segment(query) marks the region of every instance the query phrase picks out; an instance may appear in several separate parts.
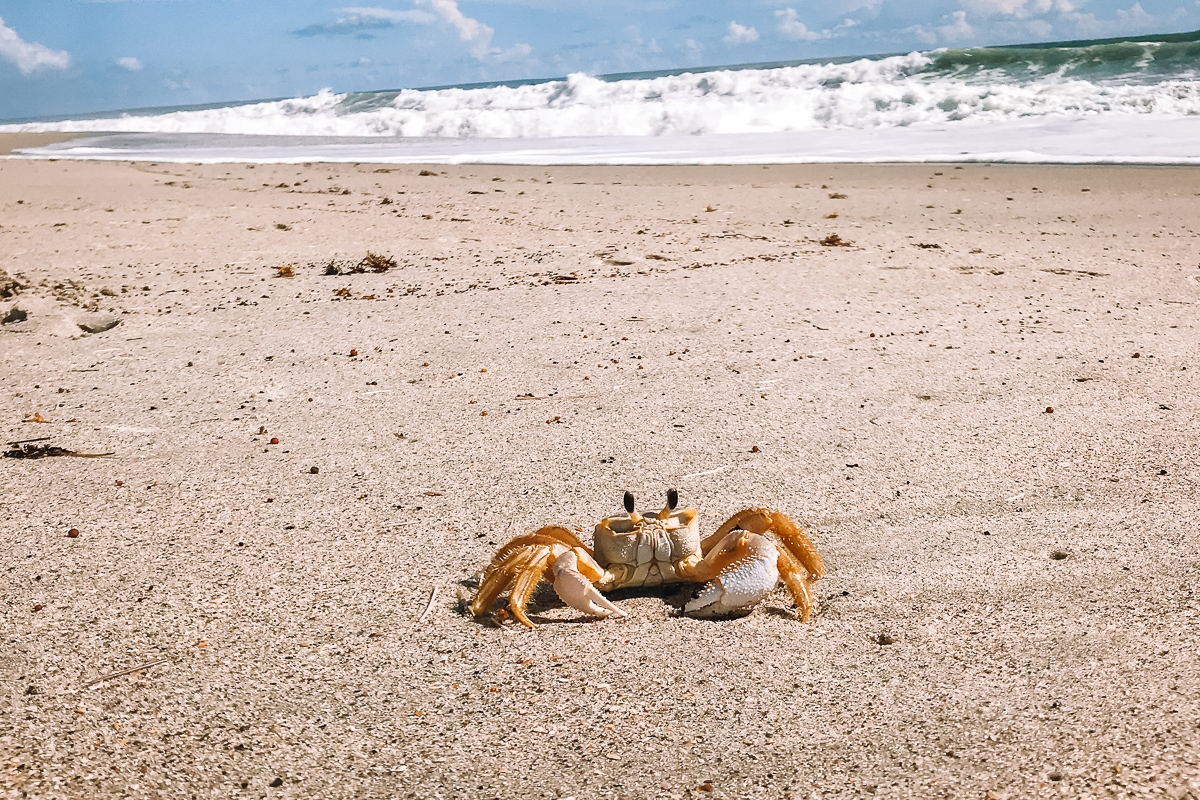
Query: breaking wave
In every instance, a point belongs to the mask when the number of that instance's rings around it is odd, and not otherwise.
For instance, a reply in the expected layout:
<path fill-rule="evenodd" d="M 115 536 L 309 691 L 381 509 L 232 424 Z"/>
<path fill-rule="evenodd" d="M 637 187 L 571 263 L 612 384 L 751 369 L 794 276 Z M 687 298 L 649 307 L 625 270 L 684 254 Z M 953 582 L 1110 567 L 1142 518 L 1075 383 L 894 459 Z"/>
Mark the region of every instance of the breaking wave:
<path fill-rule="evenodd" d="M 853 60 L 776 64 L 652 74 L 595 77 L 582 74 L 542 82 L 341 94 L 326 90 L 308 97 L 215 107 L 167 110 L 92 118 L 0 126 L 7 131 L 91 131 L 341 137 L 521 138 L 735 134 L 931 126 L 964 121 L 990 122 L 1040 116 L 1151 115 L 1174 118 L 1200 115 L 1200 33 L 1159 37 L 1158 41 L 1073 42 L 1062 45 L 941 50 Z"/>

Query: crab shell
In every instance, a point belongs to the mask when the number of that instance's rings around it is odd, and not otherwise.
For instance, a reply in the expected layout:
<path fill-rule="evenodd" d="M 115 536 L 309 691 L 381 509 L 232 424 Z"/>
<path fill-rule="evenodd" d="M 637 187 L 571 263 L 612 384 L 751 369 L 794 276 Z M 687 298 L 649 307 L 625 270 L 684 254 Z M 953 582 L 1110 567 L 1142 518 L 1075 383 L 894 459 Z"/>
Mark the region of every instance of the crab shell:
<path fill-rule="evenodd" d="M 599 588 L 646 587 L 685 581 L 701 557 L 701 542 L 695 509 L 677 509 L 664 516 L 643 516 L 639 514 L 621 514 L 605 518 L 595 528 L 593 545 L 597 562 L 612 574 L 612 580 Z"/>

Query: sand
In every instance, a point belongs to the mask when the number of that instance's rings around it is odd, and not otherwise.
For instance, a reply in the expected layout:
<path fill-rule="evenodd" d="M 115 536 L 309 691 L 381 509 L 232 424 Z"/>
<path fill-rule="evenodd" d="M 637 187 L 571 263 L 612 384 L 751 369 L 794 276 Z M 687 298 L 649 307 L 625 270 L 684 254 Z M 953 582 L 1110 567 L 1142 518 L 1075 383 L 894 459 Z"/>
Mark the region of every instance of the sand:
<path fill-rule="evenodd" d="M 380 167 L 373 165 L 203 165 L 0 161 L 0 267 L 26 287 L 0 307 L 26 309 L 27 320 L 0 325 L 3 436 L 111 457 L 1 460 L 0 784 L 6 797 L 195 797 L 640 798 L 1200 796 L 1200 538 L 1197 534 L 1200 259 L 1198 174 L 1194 169 L 985 166 L 845 166 L 618 168 Z M 627 620 L 588 622 L 544 590 L 530 608 L 538 629 L 474 622 L 460 601 L 496 545 L 547 522 L 590 528 L 630 491 L 655 508 L 669 486 L 700 511 L 705 531 L 751 503 L 782 509 L 811 533 L 828 566 L 811 623 L 798 622 L 782 588 L 749 617 L 710 623 L 677 615 L 685 590 L 616 594 Z M 387 273 L 324 275 L 357 263 L 369 250 L 397 260 Z M 848 247 L 819 244 L 836 232 Z"/>
<path fill-rule="evenodd" d="M 36 148 L 67 141 L 93 134 L 68 132 L 50 132 L 48 133 L 22 133 L 18 134 L 6 133 L 0 133 L 0 156 L 12 155 L 16 150 L 27 148 Z"/>

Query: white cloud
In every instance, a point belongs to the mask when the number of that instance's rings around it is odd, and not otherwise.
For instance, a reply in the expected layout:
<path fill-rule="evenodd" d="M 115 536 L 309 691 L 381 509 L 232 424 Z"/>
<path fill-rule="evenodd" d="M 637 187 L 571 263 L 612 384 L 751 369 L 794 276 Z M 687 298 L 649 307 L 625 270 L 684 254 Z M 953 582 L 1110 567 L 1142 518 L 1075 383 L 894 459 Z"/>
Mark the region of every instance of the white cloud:
<path fill-rule="evenodd" d="M 777 29 L 787 39 L 798 41 L 812 41 L 823 38 L 820 32 L 809 30 L 806 25 L 798 20 L 796 9 L 786 8 L 775 12 L 778 22 Z"/>
<path fill-rule="evenodd" d="M 941 41 L 954 42 L 968 39 L 973 36 L 975 32 L 972 26 L 966 21 L 966 11 L 958 10 L 942 19 L 943 24 L 937 28 Z"/>
<path fill-rule="evenodd" d="M 0 60 L 8 61 L 15 65 L 23 75 L 28 76 L 42 69 L 54 69 L 63 70 L 69 67 L 71 60 L 70 54 L 65 51 L 56 51 L 37 43 L 26 42 L 0 18 Z"/>
<path fill-rule="evenodd" d="M 1117 9 L 1117 16 L 1119 21 L 1124 24 L 1131 25 L 1143 24 L 1148 22 L 1153 18 L 1142 7 L 1140 2 L 1135 2 L 1133 6 L 1126 10 L 1122 9 Z"/>
<path fill-rule="evenodd" d="M 985 15 L 997 15 L 1012 16 L 1019 19 L 1055 12 L 1066 14 L 1075 11 L 1077 5 L 1071 0 L 968 0 L 967 5 L 974 10 Z"/>
<path fill-rule="evenodd" d="M 460 40 L 467 44 L 473 56 L 481 60 L 489 54 L 491 39 L 494 33 L 493 29 L 475 19 L 466 16 L 459 10 L 456 0 L 415 0 L 420 5 L 426 6 L 457 30 Z"/>
<path fill-rule="evenodd" d="M 911 34 L 923 42 L 931 46 L 940 43 L 950 44 L 975 37 L 975 30 L 967 20 L 965 11 L 959 10 L 941 18 L 939 25 L 928 27 L 924 25 L 917 25 L 905 29 L 901 32 Z"/>
<path fill-rule="evenodd" d="M 397 10 L 378 7 L 350 7 L 337 10 L 339 15 L 333 22 L 310 25 L 294 32 L 299 36 L 336 35 L 348 34 L 365 35 L 368 30 L 390 28 L 400 23 L 431 24 L 437 21 L 437 17 L 427 12 L 414 9 L 406 10 Z"/>
<path fill-rule="evenodd" d="M 806 25 L 798 20 L 796 11 L 792 8 L 785 8 L 775 12 L 778 21 L 777 28 L 781 35 L 788 39 L 795 41 L 811 41 L 824 40 L 843 37 L 851 29 L 860 24 L 857 20 L 847 17 L 840 23 L 830 28 L 819 30 L 808 29 Z"/>
<path fill-rule="evenodd" d="M 1075 12 L 1064 14 L 1064 18 L 1073 23 L 1077 32 L 1081 35 L 1091 38 L 1124 35 L 1162 25 L 1163 21 L 1162 17 L 1157 18 L 1144 10 L 1139 2 L 1135 2 L 1129 9 L 1116 9 L 1116 18 L 1107 20 L 1098 19 L 1094 14 Z M 1178 12 L 1173 17 L 1178 18 Z"/>
<path fill-rule="evenodd" d="M 324 35 L 352 35 L 369 38 L 372 30 L 390 28 L 403 23 L 427 25 L 443 22 L 449 24 L 456 32 L 460 40 L 466 44 L 472 56 L 479 60 L 514 61 L 526 58 L 533 52 L 528 44 L 517 44 L 505 50 L 490 47 L 494 30 L 489 26 L 462 13 L 455 0 L 412 0 L 416 4 L 430 10 L 416 9 L 399 10 L 380 7 L 348 7 L 337 10 L 339 15 L 333 22 L 316 24 L 294 31 L 295 35 L 304 37 Z"/>
<path fill-rule="evenodd" d="M 436 19 L 428 13 L 417 10 L 396 10 L 377 7 L 349 7 L 338 10 L 343 15 L 338 21 L 350 24 L 367 24 L 379 22 L 394 23 L 408 22 L 420 24 L 430 24 Z"/>
<path fill-rule="evenodd" d="M 734 45 L 752 43 L 759 39 L 759 34 L 755 28 L 741 25 L 735 21 L 730 21 L 727 34 L 723 40 L 726 44 Z"/>
<path fill-rule="evenodd" d="M 138 58 L 130 56 L 118 58 L 116 62 L 118 66 L 129 71 L 139 71 L 143 69 L 144 65 Z"/>
<path fill-rule="evenodd" d="M 490 54 L 493 60 L 500 62 L 504 62 L 519 61 L 528 58 L 532 52 L 531 46 L 525 43 L 519 43 L 505 50 L 493 49 Z"/>

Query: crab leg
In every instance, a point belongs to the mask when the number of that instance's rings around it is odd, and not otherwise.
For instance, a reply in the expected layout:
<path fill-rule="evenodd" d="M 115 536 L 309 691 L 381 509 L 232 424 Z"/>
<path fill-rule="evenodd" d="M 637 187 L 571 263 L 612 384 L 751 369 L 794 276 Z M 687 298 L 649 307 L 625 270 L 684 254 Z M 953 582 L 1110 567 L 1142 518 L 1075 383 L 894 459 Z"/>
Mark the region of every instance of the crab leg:
<path fill-rule="evenodd" d="M 700 580 L 710 579 L 708 583 L 697 591 L 693 599 L 685 605 L 683 612 L 700 616 L 723 616 L 752 608 L 773 590 L 779 581 L 778 550 L 770 540 L 763 536 L 745 531 L 729 532 L 696 566 L 694 576 Z"/>
<path fill-rule="evenodd" d="M 624 616 L 624 612 L 602 596 L 594 584 L 607 587 L 614 583 L 614 576 L 597 563 L 592 552 L 569 530 L 560 526 L 547 526 L 533 533 L 516 537 L 500 548 L 485 571 L 479 588 L 470 604 L 470 610 L 476 617 L 485 614 L 500 595 L 509 589 L 509 607 L 514 617 L 527 627 L 535 627 L 525 612 L 526 605 L 549 570 L 554 576 L 555 587 L 561 599 L 572 607 L 595 616 L 606 617 L 611 615 Z"/>
<path fill-rule="evenodd" d="M 777 541 L 779 553 L 778 569 L 787 588 L 798 608 L 802 620 L 807 620 L 813 607 L 810 586 L 824 574 L 823 563 L 812 542 L 786 514 L 766 508 L 746 508 L 734 515 L 713 534 L 701 543 L 701 549 L 705 552 L 730 532 L 739 529 L 769 536 Z"/>
<path fill-rule="evenodd" d="M 535 627 L 525 613 L 525 607 L 542 579 L 547 566 L 553 557 L 553 548 L 543 545 L 537 548 L 531 553 L 527 562 L 517 575 L 510 593 L 509 606 L 515 618 L 527 627 Z"/>
<path fill-rule="evenodd" d="M 821 558 L 810 540 L 787 515 L 767 508 L 753 507 L 742 510 L 734 515 L 712 535 L 702 541 L 701 550 L 706 552 L 732 530 L 741 529 L 760 534 L 773 533 L 779 540 L 804 567 L 814 581 L 825 573 Z"/>
<path fill-rule="evenodd" d="M 569 606 L 577 610 L 597 617 L 606 618 L 610 616 L 625 617 L 626 613 L 602 595 L 595 587 L 591 580 L 580 571 L 581 561 L 592 569 L 587 571 L 605 572 L 585 552 L 580 559 L 580 552 L 574 549 L 565 549 L 555 560 L 551 567 L 554 578 L 554 588 L 560 599 Z"/>
<path fill-rule="evenodd" d="M 807 622 L 813 608 L 813 602 L 811 592 L 809 588 L 810 580 L 804 577 L 804 569 L 787 547 L 779 547 L 778 552 L 778 560 L 777 565 L 780 577 L 783 581 L 797 607 L 801 620 Z"/>
<path fill-rule="evenodd" d="M 509 589 L 535 558 L 539 554 L 543 555 L 556 546 L 576 547 L 590 553 L 572 532 L 562 526 L 547 526 L 531 534 L 522 535 L 511 540 L 499 549 L 484 572 L 480 586 L 470 604 L 470 610 L 476 617 L 486 613 L 495 601 L 505 590 Z M 544 571 L 550 559 L 542 562 L 540 576 Z M 530 595 L 536 587 L 536 581 L 532 587 L 525 587 Z"/>

